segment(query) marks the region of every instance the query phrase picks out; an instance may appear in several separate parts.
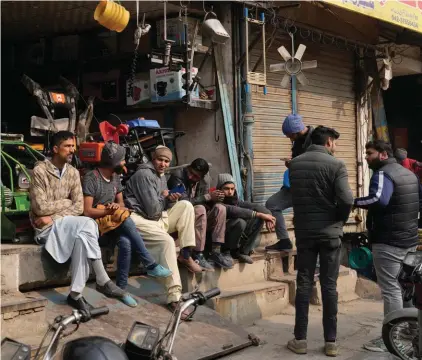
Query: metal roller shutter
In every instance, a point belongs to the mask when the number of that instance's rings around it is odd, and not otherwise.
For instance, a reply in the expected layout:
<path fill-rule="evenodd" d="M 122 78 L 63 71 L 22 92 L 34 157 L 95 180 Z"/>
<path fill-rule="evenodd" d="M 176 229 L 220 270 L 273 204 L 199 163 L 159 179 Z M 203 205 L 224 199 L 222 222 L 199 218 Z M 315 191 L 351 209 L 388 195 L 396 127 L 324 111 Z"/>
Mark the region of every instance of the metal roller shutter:
<path fill-rule="evenodd" d="M 349 175 L 349 181 L 355 197 L 357 193 L 356 106 L 354 91 L 354 52 L 342 51 L 333 46 L 310 43 L 299 41 L 307 46 L 303 61 L 318 60 L 318 68 L 303 71 L 310 82 L 306 87 L 298 84 L 297 99 L 298 113 L 303 116 L 305 125 L 323 125 L 335 128 L 341 135 L 336 156 L 345 161 Z M 276 39 L 267 54 L 267 74 L 268 94 L 264 96 L 261 88 L 252 85 L 252 101 L 255 120 L 253 135 L 254 157 L 254 202 L 264 204 L 269 197 L 281 188 L 283 174 L 286 169 L 281 158 L 287 158 L 291 156 L 291 142 L 282 134 L 282 124 L 285 117 L 291 113 L 291 89 L 281 89 L 280 84 L 283 74 L 269 72 L 269 65 L 279 63 L 283 61 L 276 48 L 283 45 L 291 52 L 290 38 L 284 37 Z M 261 47 L 259 43 L 251 53 L 251 63 L 255 64 L 261 53 Z M 286 219 L 288 228 L 292 227 L 292 215 L 287 215 Z M 262 66 L 256 70 L 262 72 Z M 296 40 L 296 47 L 300 44 Z"/>
<path fill-rule="evenodd" d="M 281 77 L 279 73 L 273 73 L 269 72 L 269 64 L 277 63 L 283 61 L 276 49 L 283 44 L 289 43 L 287 38 L 275 39 L 271 48 L 267 53 L 267 95 L 263 95 L 263 89 L 257 86 L 252 86 L 252 101 L 255 120 L 253 131 L 254 171 L 254 202 L 264 204 L 268 197 L 278 191 L 282 184 L 282 175 L 286 169 L 281 158 L 291 157 L 291 141 L 282 134 L 282 124 L 285 117 L 291 113 L 291 90 L 280 88 L 280 83 Z M 251 64 L 255 64 L 262 52 L 262 42 L 255 47 L 250 56 Z M 258 72 L 262 71 L 262 64 L 257 70 Z"/>
<path fill-rule="evenodd" d="M 322 125 L 335 128 L 340 134 L 336 156 L 345 161 L 349 176 L 349 182 L 355 196 L 357 196 L 357 138 L 356 104 L 354 90 L 354 52 L 342 51 L 332 46 L 303 42 L 307 47 L 303 60 L 318 60 L 318 68 L 303 71 L 310 82 L 307 86 L 298 85 L 298 111 L 307 125 Z"/>

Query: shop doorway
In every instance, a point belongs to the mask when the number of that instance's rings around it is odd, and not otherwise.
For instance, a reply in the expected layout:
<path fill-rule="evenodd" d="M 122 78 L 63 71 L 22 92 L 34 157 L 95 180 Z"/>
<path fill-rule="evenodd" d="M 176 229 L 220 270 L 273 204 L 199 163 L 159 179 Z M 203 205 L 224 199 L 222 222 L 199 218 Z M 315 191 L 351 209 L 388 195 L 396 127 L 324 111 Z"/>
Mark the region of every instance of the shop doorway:
<path fill-rule="evenodd" d="M 422 162 L 422 74 L 416 75 L 400 76 L 392 79 L 389 89 L 384 92 L 384 103 L 389 131 L 391 141 L 394 149 L 399 148 L 405 148 L 408 152 L 408 157 Z"/>

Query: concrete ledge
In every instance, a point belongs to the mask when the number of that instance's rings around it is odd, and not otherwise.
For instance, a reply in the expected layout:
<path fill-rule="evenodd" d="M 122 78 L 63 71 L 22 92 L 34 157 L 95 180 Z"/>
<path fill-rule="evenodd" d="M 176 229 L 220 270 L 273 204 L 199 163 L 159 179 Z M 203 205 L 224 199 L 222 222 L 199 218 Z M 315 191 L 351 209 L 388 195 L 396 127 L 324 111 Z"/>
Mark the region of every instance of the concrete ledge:
<path fill-rule="evenodd" d="M 2 295 L 43 288 L 55 286 L 64 286 L 70 284 L 70 261 L 63 264 L 58 264 L 41 246 L 35 245 L 17 245 L 1 244 L 1 283 L 2 287 L 1 291 Z M 114 257 L 114 261 L 110 264 L 110 249 L 106 248 L 102 248 L 103 259 L 108 274 L 112 277 L 115 275 L 117 258 L 117 248 L 115 248 Z M 145 273 L 143 269 L 139 267 L 139 262 L 132 265 L 130 275 L 139 275 Z M 131 260 L 137 260 L 135 256 Z M 92 273 L 90 279 L 94 278 Z"/>
<path fill-rule="evenodd" d="M 356 294 L 360 297 L 364 299 L 376 300 L 380 301 L 383 300 L 381 290 L 377 283 L 373 281 L 362 276 L 358 276 L 358 277 L 356 285 Z"/>
<path fill-rule="evenodd" d="M 212 307 L 222 316 L 236 324 L 250 324 L 257 319 L 282 313 L 284 309 L 289 303 L 289 285 L 268 281 L 238 286 L 234 287 L 229 290 L 225 291 L 218 297 L 212 300 Z"/>
<path fill-rule="evenodd" d="M 7 295 L 2 297 L 1 308 L 1 315 L 6 313 L 22 311 L 32 309 L 38 309 L 42 308 L 46 306 L 48 301 L 44 298 L 40 297 L 24 296 L 21 294 L 16 294 L 12 295 Z"/>
<path fill-rule="evenodd" d="M 337 282 L 338 302 L 346 302 L 358 299 L 360 297 L 356 293 L 357 273 L 353 270 L 345 267 L 340 265 L 339 277 Z M 289 300 L 292 305 L 296 304 L 295 303 L 296 289 L 296 274 L 287 274 L 289 275 L 272 276 L 271 280 L 280 282 L 285 283 L 289 286 Z M 315 275 L 314 280 L 315 284 L 314 285 L 310 302 L 313 305 L 322 305 L 321 289 L 319 285 L 319 277 Z"/>

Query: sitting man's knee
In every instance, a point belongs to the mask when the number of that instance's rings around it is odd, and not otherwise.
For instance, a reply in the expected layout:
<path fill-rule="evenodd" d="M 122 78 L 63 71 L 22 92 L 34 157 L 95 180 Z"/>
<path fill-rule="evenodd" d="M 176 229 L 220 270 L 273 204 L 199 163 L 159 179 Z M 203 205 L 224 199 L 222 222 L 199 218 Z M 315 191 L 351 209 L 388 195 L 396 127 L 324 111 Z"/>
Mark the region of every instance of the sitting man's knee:
<path fill-rule="evenodd" d="M 197 205 L 195 206 L 194 207 L 195 217 L 198 217 L 206 215 L 206 208 L 202 205 Z"/>
<path fill-rule="evenodd" d="M 130 252 L 131 250 L 131 243 L 129 239 L 125 237 L 120 237 L 122 238 L 119 238 L 117 243 L 120 251 L 126 251 Z"/>
<path fill-rule="evenodd" d="M 177 205 L 185 211 L 194 213 L 194 207 L 189 201 L 185 200 L 182 200 L 177 202 Z"/>
<path fill-rule="evenodd" d="M 218 212 L 216 213 L 222 214 L 226 214 L 227 212 L 227 207 L 222 204 L 215 204 L 213 208 L 214 209 Z"/>
<path fill-rule="evenodd" d="M 247 223 L 244 219 L 239 219 L 241 218 L 237 219 L 236 219 L 233 224 L 233 228 L 234 226 L 235 228 L 241 230 L 239 231 L 244 231 L 246 229 Z"/>

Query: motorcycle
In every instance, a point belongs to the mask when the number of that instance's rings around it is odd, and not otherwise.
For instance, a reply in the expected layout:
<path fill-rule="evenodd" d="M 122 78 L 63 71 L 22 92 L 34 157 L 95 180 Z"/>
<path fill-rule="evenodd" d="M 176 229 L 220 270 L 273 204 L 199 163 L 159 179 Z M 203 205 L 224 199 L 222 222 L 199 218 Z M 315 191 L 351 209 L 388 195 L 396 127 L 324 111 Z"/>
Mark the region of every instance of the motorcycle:
<path fill-rule="evenodd" d="M 417 251 L 408 253 L 403 261 L 401 269 L 398 276 L 398 281 L 403 291 L 403 299 L 406 301 L 413 300 L 414 308 L 405 308 L 392 312 L 385 317 L 382 329 L 382 337 L 385 345 L 389 352 L 404 360 L 422 360 L 422 332 L 420 327 L 422 323 L 422 251 Z"/>
<path fill-rule="evenodd" d="M 87 322 L 92 319 L 109 313 L 108 307 L 95 308 L 88 311 L 82 310 L 73 310 L 72 315 L 66 317 L 62 316 L 57 317 L 47 331 L 33 360 L 50 360 L 55 359 L 60 360 L 94 360 L 98 359 L 115 360 L 178 360 L 172 353 L 176 335 L 181 322 L 181 317 L 184 311 L 193 306 L 192 317 L 198 306 L 203 305 L 208 300 L 220 294 L 218 287 L 205 292 L 195 291 L 182 295 L 177 307 L 170 319 L 163 336 L 160 337 L 160 330 L 153 326 L 136 321 L 130 331 L 125 343 L 119 345 L 104 337 L 92 336 L 80 338 L 66 343 L 58 353 L 59 340 L 75 332 L 81 323 Z M 29 346 L 7 338 L 2 340 L 1 351 L 3 360 L 29 360 L 31 356 L 31 350 Z M 54 331 L 43 357 L 40 353 L 48 333 Z M 76 324 L 76 329 L 66 334 L 64 332 L 70 324 Z"/>

